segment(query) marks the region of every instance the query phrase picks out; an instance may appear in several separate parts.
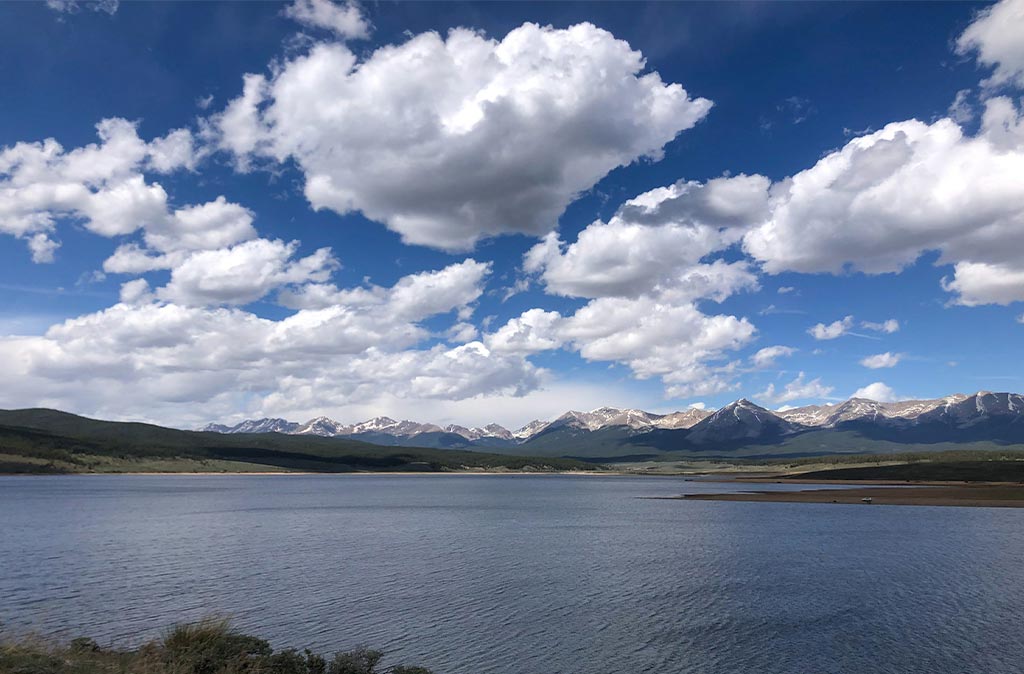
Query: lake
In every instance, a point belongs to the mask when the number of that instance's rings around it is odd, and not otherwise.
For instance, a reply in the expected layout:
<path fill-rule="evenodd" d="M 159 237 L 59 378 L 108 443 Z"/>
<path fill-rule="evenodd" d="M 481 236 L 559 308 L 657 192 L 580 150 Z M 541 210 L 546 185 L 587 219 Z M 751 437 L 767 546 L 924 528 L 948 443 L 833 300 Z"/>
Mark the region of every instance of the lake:
<path fill-rule="evenodd" d="M 0 619 L 9 631 L 96 637 L 99 642 L 132 645 L 177 622 L 219 613 L 274 644 L 328 652 L 364 645 L 387 651 L 387 661 L 428 666 L 438 674 L 672 673 L 721 674 L 775 673 L 1020 674 L 1024 661 L 1024 511 L 1015 509 L 904 507 L 654 500 L 638 498 L 748 488 L 667 478 L 544 476 L 151 476 L 0 477 Z"/>

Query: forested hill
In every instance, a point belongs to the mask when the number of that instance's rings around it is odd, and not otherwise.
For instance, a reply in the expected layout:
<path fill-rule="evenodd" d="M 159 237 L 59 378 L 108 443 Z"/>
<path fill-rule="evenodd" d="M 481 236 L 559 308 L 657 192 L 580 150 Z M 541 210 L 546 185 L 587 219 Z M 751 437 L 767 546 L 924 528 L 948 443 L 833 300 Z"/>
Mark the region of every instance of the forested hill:
<path fill-rule="evenodd" d="M 391 471 L 524 470 L 550 471 L 567 470 L 596 470 L 594 465 L 569 459 L 528 457 L 410 447 L 385 447 L 347 439 L 284 435 L 275 433 L 226 435 L 217 433 L 184 431 L 147 424 L 100 421 L 50 409 L 25 409 L 21 410 L 0 410 L 0 473 L 159 472 L 234 471 L 255 472 L 276 470 L 322 472 Z"/>

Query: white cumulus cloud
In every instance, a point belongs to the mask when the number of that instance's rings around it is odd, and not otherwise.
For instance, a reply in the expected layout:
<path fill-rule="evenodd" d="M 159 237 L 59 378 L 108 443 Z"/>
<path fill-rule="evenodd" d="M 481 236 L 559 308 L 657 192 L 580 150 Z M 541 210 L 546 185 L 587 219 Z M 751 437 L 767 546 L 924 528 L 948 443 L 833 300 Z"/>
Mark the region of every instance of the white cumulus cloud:
<path fill-rule="evenodd" d="M 770 273 L 785 271 L 841 273 L 852 269 L 870 273 L 898 272 L 927 251 L 940 251 L 939 264 L 954 264 L 954 279 L 944 285 L 963 304 L 1003 303 L 1024 297 L 1024 289 L 1001 287 L 982 277 L 998 269 L 1015 276 L 1024 270 L 1024 183 L 1015 177 L 1024 174 L 1024 124 L 1017 106 L 1005 96 L 987 100 L 981 129 L 976 136 L 965 136 L 961 127 L 948 118 L 929 124 L 914 120 L 889 124 L 879 131 L 851 140 L 846 146 L 825 156 L 815 165 L 774 186 L 770 218 L 744 236 L 744 249 Z"/>
<path fill-rule="evenodd" d="M 55 251 L 60 247 L 60 243 L 50 238 L 48 234 L 40 232 L 35 234 L 28 238 L 28 245 L 33 262 L 38 263 L 50 263 L 54 261 Z"/>
<path fill-rule="evenodd" d="M 652 190 L 626 202 L 609 222 L 594 222 L 581 232 L 574 243 L 566 245 L 553 232 L 527 252 L 524 261 L 524 271 L 539 275 L 550 293 L 590 298 L 614 296 L 633 297 L 663 289 L 674 289 L 695 299 L 710 298 L 720 301 L 741 289 L 757 288 L 757 278 L 745 262 L 700 262 L 709 254 L 725 249 L 740 239 L 745 228 L 761 220 L 766 212 L 768 180 L 760 177 L 739 176 L 712 180 L 705 184 L 681 181 L 669 187 Z"/>
<path fill-rule="evenodd" d="M 468 250 L 481 238 L 512 232 L 541 235 L 553 229 L 566 206 L 612 170 L 645 157 L 659 157 L 665 144 L 700 121 L 712 106 L 709 100 L 691 97 L 679 84 L 665 84 L 655 72 L 646 72 L 642 55 L 608 32 L 586 23 L 560 29 L 527 23 L 497 41 L 465 28 L 454 29 L 445 37 L 429 31 L 400 44 L 381 47 L 361 61 L 342 44 L 317 43 L 309 52 L 282 64 L 271 76 L 246 75 L 243 94 L 211 122 L 222 147 L 236 154 L 244 168 L 253 158 L 283 162 L 293 158 L 305 176 L 305 195 L 314 208 L 346 213 L 357 210 L 401 234 L 405 242 L 452 250 Z"/>
<path fill-rule="evenodd" d="M 1024 87 L 1024 42 L 1021 38 L 1024 33 L 1024 0 L 1002 0 L 978 12 L 976 18 L 958 38 L 956 44 L 957 51 L 961 54 L 974 54 L 979 63 L 994 68 L 992 76 L 982 84 L 991 87 L 1009 84 Z"/>
<path fill-rule="evenodd" d="M 557 312 L 531 308 L 519 316 L 510 320 L 496 331 L 486 336 L 485 342 L 492 350 L 501 353 L 529 354 L 559 348 L 563 341 L 558 332 L 563 319 Z"/>
<path fill-rule="evenodd" d="M 882 402 L 894 402 L 898 399 L 893 389 L 882 382 L 875 382 L 859 389 L 853 393 L 852 398 L 862 398 Z"/>
<path fill-rule="evenodd" d="M 796 378 L 786 384 L 782 390 L 777 390 L 774 384 L 769 384 L 764 391 L 755 395 L 757 399 L 766 401 L 771 404 L 778 405 L 795 400 L 809 400 L 827 398 L 835 388 L 823 384 L 820 378 L 807 381 L 804 372 L 800 372 Z"/>
<path fill-rule="evenodd" d="M 183 305 L 196 306 L 226 304 L 242 305 L 258 300 L 277 288 L 326 281 L 337 264 L 329 248 L 323 248 L 304 258 L 292 259 L 298 247 L 298 242 L 285 243 L 279 240 L 256 239 L 228 248 L 192 253 L 173 269 L 169 283 L 155 292 L 160 299 Z"/>
<path fill-rule="evenodd" d="M 168 195 L 159 183 L 146 181 L 146 174 L 161 174 L 193 169 L 204 152 L 195 146 L 192 134 L 186 129 L 178 129 L 148 142 L 139 137 L 135 124 L 119 118 L 108 118 L 96 125 L 100 142 L 68 150 L 52 138 L 36 143 L 23 142 L 0 149 L 0 232 L 27 240 L 35 262 L 51 262 L 56 244 L 54 235 L 61 221 L 79 222 L 89 231 L 104 237 L 126 236 L 142 229 L 149 244 L 166 253 L 172 240 L 176 248 L 220 246 L 256 235 L 248 225 L 252 218 L 244 209 L 221 198 L 209 204 L 185 207 L 172 213 L 168 210 Z M 232 209 L 231 223 L 216 221 Z M 232 231 L 230 235 L 223 234 L 226 227 Z"/>
<path fill-rule="evenodd" d="M 893 368 L 903 359 L 903 354 L 889 352 L 885 352 L 868 356 L 860 360 L 860 364 L 865 367 L 871 369 Z"/>
<path fill-rule="evenodd" d="M 279 296 L 280 303 L 288 307 L 298 309 L 324 309 L 335 305 L 372 306 L 385 307 L 395 316 L 404 320 L 420 320 L 426 317 L 450 312 L 454 310 L 467 308 L 481 296 L 484 282 L 491 269 L 491 264 L 468 259 L 460 263 L 453 264 L 440 270 L 415 273 L 402 278 L 390 289 L 374 286 L 351 289 L 338 289 L 334 284 L 312 283 L 282 292 Z"/>
<path fill-rule="evenodd" d="M 1014 302 L 1024 301 L 1024 260 L 1021 265 L 1017 266 L 1010 263 L 994 264 L 975 262 L 962 262 L 955 265 L 953 279 L 943 279 L 942 285 L 945 290 L 956 294 L 956 303 L 967 306 L 976 306 L 986 304 L 1008 305 Z"/>
<path fill-rule="evenodd" d="M 26 399 L 46 401 L 49 405 L 110 418 L 132 417 L 185 425 L 245 411 L 255 414 L 287 414 L 289 410 L 334 409 L 381 400 L 463 400 L 477 397 L 526 395 L 544 382 L 546 374 L 517 353 L 495 351 L 475 339 L 467 322 L 452 326 L 467 342 L 458 346 L 431 345 L 433 333 L 421 324 L 479 296 L 489 265 L 470 261 L 436 271 L 411 274 L 389 287 L 334 289 L 333 305 L 298 310 L 282 319 L 268 319 L 236 307 L 219 308 L 210 304 L 246 302 L 282 283 L 298 283 L 311 277 L 313 286 L 325 285 L 318 277 L 331 266 L 322 251 L 305 258 L 294 258 L 294 244 L 258 239 L 227 249 L 192 253 L 173 273 L 169 285 L 152 291 L 146 279 L 133 279 L 122 286 L 120 304 L 53 325 L 43 336 L 0 336 L 0 355 L 20 387 L 0 393 L 0 407 L 16 407 Z M 247 274 L 217 273 L 238 266 Z M 252 277 L 249 286 L 236 285 L 243 276 Z M 416 305 L 417 297 L 431 296 L 428 304 Z M 466 277 L 477 281 L 476 288 L 466 289 Z"/>

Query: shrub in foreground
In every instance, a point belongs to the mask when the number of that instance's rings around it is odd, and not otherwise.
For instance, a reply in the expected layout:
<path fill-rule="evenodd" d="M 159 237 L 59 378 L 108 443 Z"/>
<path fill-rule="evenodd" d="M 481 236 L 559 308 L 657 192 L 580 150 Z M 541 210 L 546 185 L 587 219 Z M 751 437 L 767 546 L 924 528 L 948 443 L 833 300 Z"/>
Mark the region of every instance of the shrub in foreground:
<path fill-rule="evenodd" d="M 52 645 L 32 638 L 0 643 L 0 674 L 432 674 L 429 670 L 419 667 L 396 666 L 384 669 L 380 665 L 383 655 L 380 651 L 361 649 L 338 653 L 327 657 L 304 650 L 287 649 L 275 652 L 266 640 L 235 631 L 224 620 L 205 620 L 197 623 L 175 626 L 161 639 L 149 642 L 134 650 L 103 649 L 92 639 L 75 639 L 65 645 Z"/>

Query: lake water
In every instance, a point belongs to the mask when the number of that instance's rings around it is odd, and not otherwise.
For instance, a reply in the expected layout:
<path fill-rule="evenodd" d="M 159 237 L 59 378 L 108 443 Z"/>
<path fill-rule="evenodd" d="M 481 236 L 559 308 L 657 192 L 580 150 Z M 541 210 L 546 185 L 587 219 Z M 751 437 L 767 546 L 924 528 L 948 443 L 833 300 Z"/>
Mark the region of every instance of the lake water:
<path fill-rule="evenodd" d="M 174 623 L 215 613 L 232 615 L 236 625 L 270 639 L 275 646 L 309 647 L 325 652 L 365 645 L 388 651 L 388 661 L 426 665 L 439 674 L 674 673 L 1020 674 L 1024 664 L 1024 510 L 646 500 L 638 497 L 740 488 L 668 478 L 521 476 L 63 476 L 0 478 L 0 619 L 10 631 L 92 636 L 104 643 L 133 644 Z"/>

